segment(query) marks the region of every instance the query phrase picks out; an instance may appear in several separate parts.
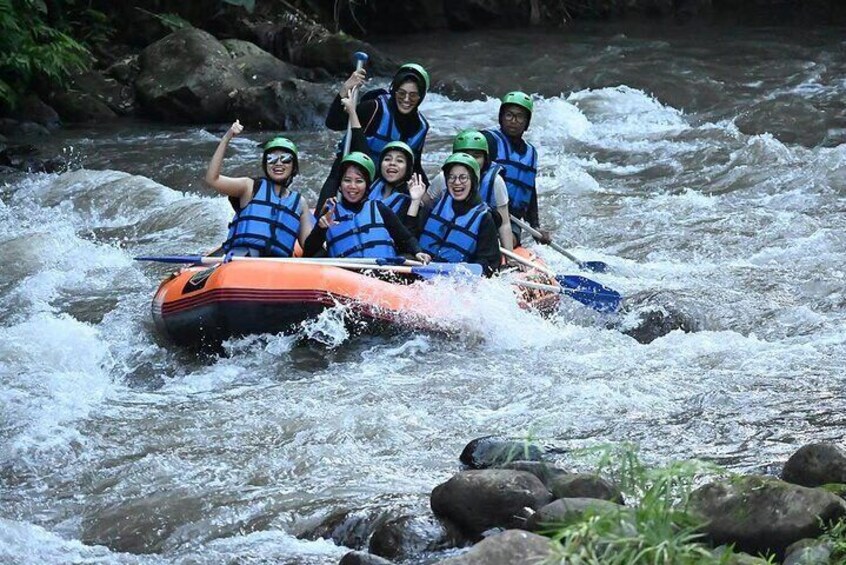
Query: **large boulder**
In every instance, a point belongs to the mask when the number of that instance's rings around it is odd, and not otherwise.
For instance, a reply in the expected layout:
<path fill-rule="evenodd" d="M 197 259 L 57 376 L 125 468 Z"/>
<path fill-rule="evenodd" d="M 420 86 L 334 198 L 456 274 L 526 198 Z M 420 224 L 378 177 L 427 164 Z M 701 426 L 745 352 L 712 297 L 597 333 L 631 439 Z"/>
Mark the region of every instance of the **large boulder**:
<path fill-rule="evenodd" d="M 472 469 L 482 469 L 501 465 L 516 461 L 542 461 L 542 452 L 537 446 L 526 441 L 518 441 L 505 439 L 493 436 L 486 436 L 471 440 L 464 448 L 459 458 L 462 463 Z"/>
<path fill-rule="evenodd" d="M 49 101 L 57 110 L 65 122 L 72 123 L 100 123 L 117 119 L 118 115 L 105 103 L 94 96 L 84 92 L 69 91 L 52 94 Z"/>
<path fill-rule="evenodd" d="M 705 522 L 704 531 L 715 544 L 734 543 L 738 549 L 752 554 L 772 552 L 782 556 L 789 545 L 803 538 L 816 537 L 822 533 L 822 524 L 846 516 L 846 502 L 833 494 L 817 489 L 802 487 L 764 476 L 746 476 L 716 482 L 703 486 L 692 493 L 688 510 Z"/>
<path fill-rule="evenodd" d="M 569 475 L 567 471 L 544 461 L 522 461 L 518 460 L 497 466 L 497 468 L 504 469 L 529 472 L 537 477 L 543 484 L 549 488 L 551 480 L 557 477 Z"/>
<path fill-rule="evenodd" d="M 523 527 L 526 519 L 531 512 L 540 508 L 551 500 L 551 493 L 535 475 L 520 471 L 488 469 L 466 471 L 456 474 L 446 482 L 437 486 L 431 494 L 431 507 L 435 514 L 452 522 L 467 536 L 475 539 L 487 530 L 495 527 L 510 528 Z"/>
<path fill-rule="evenodd" d="M 507 565 L 541 563 L 553 556 L 553 542 L 548 538 L 521 530 L 508 530 L 486 538 L 462 555 L 437 562 L 436 565 Z"/>
<path fill-rule="evenodd" d="M 233 118 L 238 118 L 243 124 L 260 129 L 313 129 L 321 126 L 325 117 L 331 97 L 325 87 L 296 79 L 282 81 L 260 86 L 242 88 L 231 93 L 227 113 Z"/>
<path fill-rule="evenodd" d="M 303 67 L 311 68 L 315 67 L 322 68 L 334 75 L 347 75 L 354 70 L 355 64 L 352 57 L 355 52 L 360 51 L 366 52 L 369 56 L 367 64 L 368 71 L 371 75 L 392 76 L 399 66 L 399 62 L 393 60 L 370 44 L 343 34 L 332 34 L 310 41 L 304 42 L 291 48 L 290 59 L 293 64 Z"/>
<path fill-rule="evenodd" d="M 425 552 L 429 552 L 451 548 L 459 546 L 463 540 L 462 536 L 447 523 L 442 523 L 430 515 L 419 516 L 413 515 L 406 515 L 385 522 L 376 527 L 369 543 L 369 550 L 372 554 L 391 559 L 408 559 Z"/>
<path fill-rule="evenodd" d="M 51 107 L 43 102 L 38 96 L 31 94 L 23 98 L 17 110 L 16 115 L 20 120 L 33 122 L 45 127 L 49 130 L 54 130 L 61 127 L 61 120 L 58 113 Z"/>
<path fill-rule="evenodd" d="M 231 116 L 228 112 L 231 93 L 250 86 L 223 45 L 211 35 L 204 31 L 192 28 L 186 28 L 173 33 L 147 47 L 141 54 L 139 60 L 140 70 L 136 85 L 138 99 L 144 111 L 155 118 L 182 122 L 230 121 Z"/>
<path fill-rule="evenodd" d="M 294 78 L 301 78 L 298 68 L 281 60 L 252 43 L 246 41 L 230 39 L 221 42 L 226 48 L 233 60 L 235 66 L 241 73 L 250 86 L 261 86 L 272 82 L 283 81 Z"/>
<path fill-rule="evenodd" d="M 781 478 L 787 482 L 808 487 L 815 487 L 831 483 L 846 483 L 846 453 L 837 445 L 826 443 L 816 443 L 803 446 L 789 458 L 782 471 Z"/>
<path fill-rule="evenodd" d="M 533 531 L 544 531 L 556 525 L 564 525 L 581 521 L 588 512 L 595 514 L 624 511 L 625 507 L 610 501 L 590 498 L 561 498 L 541 508 L 529 518 L 526 524 L 526 529 Z"/>
<path fill-rule="evenodd" d="M 813 539 L 804 539 L 790 545 L 786 550 L 783 565 L 827 565 L 831 563 L 832 554 L 834 549 L 832 542 Z"/>

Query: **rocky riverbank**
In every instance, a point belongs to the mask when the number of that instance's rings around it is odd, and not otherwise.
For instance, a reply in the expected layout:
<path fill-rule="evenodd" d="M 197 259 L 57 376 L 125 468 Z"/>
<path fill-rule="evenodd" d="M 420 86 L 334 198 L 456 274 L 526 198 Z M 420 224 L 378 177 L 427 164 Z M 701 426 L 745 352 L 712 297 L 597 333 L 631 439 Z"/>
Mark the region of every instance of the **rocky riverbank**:
<path fill-rule="evenodd" d="M 710 563 L 756 564 L 841 563 L 843 558 L 836 543 L 842 533 L 846 504 L 841 496 L 846 488 L 846 455 L 837 445 L 812 443 L 799 449 L 784 465 L 780 477 L 759 475 L 730 476 L 713 467 L 683 463 L 660 470 L 643 467 L 631 452 L 623 454 L 616 468 L 588 472 L 563 468 L 551 462 L 547 453 L 527 443 L 487 437 L 471 441 L 461 455 L 462 470 L 432 490 L 428 508 L 413 512 L 382 511 L 372 515 L 363 510 L 329 518 L 302 535 L 307 538 L 327 538 L 356 549 L 342 558 L 341 565 L 385 565 L 397 561 L 423 559 L 443 565 L 503 565 L 579 555 L 588 563 Z"/>

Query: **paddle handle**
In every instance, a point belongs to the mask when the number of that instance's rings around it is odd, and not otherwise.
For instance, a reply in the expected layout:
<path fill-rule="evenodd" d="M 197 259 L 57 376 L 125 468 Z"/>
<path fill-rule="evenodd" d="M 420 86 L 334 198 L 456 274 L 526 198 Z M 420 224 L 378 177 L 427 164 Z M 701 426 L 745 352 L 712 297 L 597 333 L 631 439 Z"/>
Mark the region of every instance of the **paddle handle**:
<path fill-rule="evenodd" d="M 352 130 L 352 125 L 350 120 L 348 120 L 346 135 L 344 140 L 343 157 L 350 153 Z M 361 70 L 368 59 L 368 55 L 363 52 L 357 52 L 353 55 L 356 62 L 356 66 L 355 70 L 357 71 Z M 350 93 L 350 97 L 352 98 L 352 106 L 354 112 L 357 102 L 358 88 L 354 88 Z"/>
<path fill-rule="evenodd" d="M 525 221 L 512 215 L 510 217 L 511 221 L 526 231 L 534 237 L 539 238 L 544 236 L 537 230 L 532 227 Z M 553 241 L 549 241 L 548 245 L 572 261 L 580 265 L 582 264 L 578 259 L 567 251 L 560 245 Z"/>
<path fill-rule="evenodd" d="M 523 287 L 547 291 L 558 294 L 566 292 L 559 286 L 551 285 L 521 280 L 513 280 L 510 284 Z"/>
<path fill-rule="evenodd" d="M 501 247 L 500 248 L 500 252 L 505 255 L 526 266 L 542 272 L 552 277 L 556 276 L 555 272 L 540 264 L 527 259 L 514 252 Z"/>

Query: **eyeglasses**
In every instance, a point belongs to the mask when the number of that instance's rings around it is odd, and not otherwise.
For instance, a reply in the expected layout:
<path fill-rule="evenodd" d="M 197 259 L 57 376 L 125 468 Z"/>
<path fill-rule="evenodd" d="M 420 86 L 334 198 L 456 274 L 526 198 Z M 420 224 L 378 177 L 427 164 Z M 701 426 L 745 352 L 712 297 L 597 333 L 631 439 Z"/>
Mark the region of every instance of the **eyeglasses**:
<path fill-rule="evenodd" d="M 508 121 L 512 121 L 518 123 L 523 123 L 527 121 L 528 116 L 524 114 L 520 113 L 516 113 L 509 111 L 503 112 L 503 118 Z"/>
<path fill-rule="evenodd" d="M 292 162 L 294 158 L 292 154 L 286 153 L 279 153 L 275 154 L 268 154 L 266 157 L 266 163 L 272 165 L 277 163 L 284 164 L 288 164 Z"/>
<path fill-rule="evenodd" d="M 448 183 L 453 184 L 462 184 L 470 180 L 470 176 L 466 174 L 461 174 L 459 175 L 449 175 L 447 178 Z"/>
<path fill-rule="evenodd" d="M 408 92 L 404 90 L 397 90 L 395 93 L 397 99 L 403 100 L 407 100 L 411 102 L 417 102 L 420 98 L 420 94 L 417 92 Z"/>

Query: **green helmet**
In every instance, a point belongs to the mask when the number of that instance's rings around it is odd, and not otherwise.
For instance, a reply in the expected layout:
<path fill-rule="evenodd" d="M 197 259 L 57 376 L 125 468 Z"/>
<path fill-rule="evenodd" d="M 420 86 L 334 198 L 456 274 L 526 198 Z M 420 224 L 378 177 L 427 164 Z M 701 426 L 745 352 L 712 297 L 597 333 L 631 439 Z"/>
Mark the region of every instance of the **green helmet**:
<path fill-rule="evenodd" d="M 368 184 L 372 183 L 375 177 L 376 171 L 375 165 L 371 157 L 364 153 L 360 152 L 351 152 L 343 158 L 341 162 L 342 166 L 348 163 L 356 165 L 365 170 L 368 175 Z"/>
<path fill-rule="evenodd" d="M 409 161 L 408 168 L 409 172 L 413 168 L 415 159 L 413 151 L 409 145 L 401 141 L 392 141 L 385 145 L 380 155 L 380 159 L 383 158 L 386 153 L 391 150 L 401 151 L 405 154 Z"/>
<path fill-rule="evenodd" d="M 399 86 L 396 81 L 409 73 L 412 73 L 420 77 L 424 82 L 424 90 L 421 94 L 421 99 L 427 93 L 430 87 L 430 76 L 423 66 L 416 63 L 405 63 L 398 69 L 393 82 L 395 87 Z"/>
<path fill-rule="evenodd" d="M 487 140 L 483 134 L 475 130 L 466 130 L 459 133 L 454 139 L 452 147 L 453 152 L 472 150 L 482 151 L 486 154 L 489 154 L 489 148 Z"/>
<path fill-rule="evenodd" d="M 501 100 L 501 105 L 511 104 L 519 106 L 527 110 L 531 116 L 533 109 L 533 101 L 529 95 L 520 91 L 514 91 L 506 94 Z"/>
<path fill-rule="evenodd" d="M 468 154 L 463 152 L 455 152 L 446 159 L 442 167 L 445 176 L 451 166 L 457 164 L 463 165 L 471 170 L 475 176 L 474 181 L 474 185 L 478 185 L 480 174 L 480 168 L 478 163 L 475 158 Z"/>
<path fill-rule="evenodd" d="M 294 158 L 291 179 L 298 173 L 298 151 L 296 145 L 290 140 L 284 137 L 278 136 L 265 143 L 263 148 L 262 165 L 265 175 L 267 172 L 266 155 L 272 151 L 280 149 L 291 153 Z"/>

